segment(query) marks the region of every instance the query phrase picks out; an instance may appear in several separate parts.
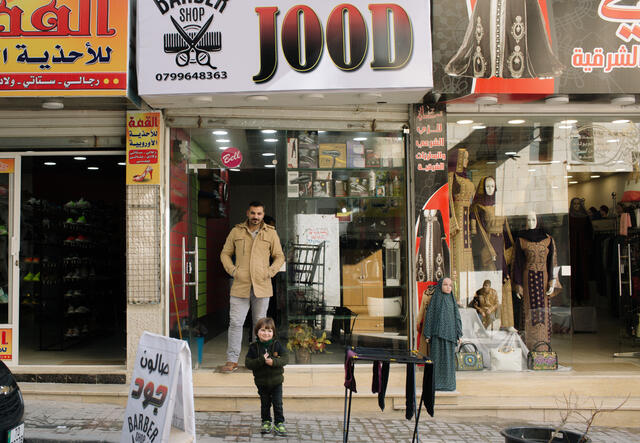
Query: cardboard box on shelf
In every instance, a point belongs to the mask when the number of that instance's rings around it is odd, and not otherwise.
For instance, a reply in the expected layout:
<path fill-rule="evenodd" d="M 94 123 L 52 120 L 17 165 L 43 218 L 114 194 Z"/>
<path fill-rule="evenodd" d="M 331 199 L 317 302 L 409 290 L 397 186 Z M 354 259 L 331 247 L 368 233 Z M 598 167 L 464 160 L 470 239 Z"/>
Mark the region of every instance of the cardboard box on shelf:
<path fill-rule="evenodd" d="M 320 144 L 319 149 L 319 168 L 345 168 L 347 165 L 346 144 L 334 143 L 328 143 L 326 144 Z"/>
<path fill-rule="evenodd" d="M 361 142 L 348 140 L 347 143 L 347 168 L 365 168 L 365 150 L 364 146 Z"/>

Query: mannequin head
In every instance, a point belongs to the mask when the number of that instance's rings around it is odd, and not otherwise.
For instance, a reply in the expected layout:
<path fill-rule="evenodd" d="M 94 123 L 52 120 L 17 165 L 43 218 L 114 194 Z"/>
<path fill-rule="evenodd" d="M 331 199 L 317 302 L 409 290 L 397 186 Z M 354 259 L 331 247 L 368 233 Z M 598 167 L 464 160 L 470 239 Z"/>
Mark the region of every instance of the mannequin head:
<path fill-rule="evenodd" d="M 485 195 L 490 196 L 494 195 L 496 189 L 496 185 L 495 180 L 491 177 L 487 177 L 485 180 Z"/>
<path fill-rule="evenodd" d="M 534 211 L 530 211 L 527 216 L 526 223 L 527 230 L 528 229 L 535 229 L 537 225 L 537 216 L 535 212 Z"/>
<path fill-rule="evenodd" d="M 442 292 L 445 294 L 449 294 L 451 293 L 453 288 L 452 281 L 450 278 L 444 278 L 441 285 L 442 289 Z"/>
<path fill-rule="evenodd" d="M 469 159 L 469 155 L 467 150 L 461 147 L 458 151 L 458 155 L 456 168 L 456 172 L 463 172 L 467 169 Z"/>
<path fill-rule="evenodd" d="M 483 284 L 483 289 L 486 291 L 491 288 L 491 281 L 489 280 L 485 280 Z"/>

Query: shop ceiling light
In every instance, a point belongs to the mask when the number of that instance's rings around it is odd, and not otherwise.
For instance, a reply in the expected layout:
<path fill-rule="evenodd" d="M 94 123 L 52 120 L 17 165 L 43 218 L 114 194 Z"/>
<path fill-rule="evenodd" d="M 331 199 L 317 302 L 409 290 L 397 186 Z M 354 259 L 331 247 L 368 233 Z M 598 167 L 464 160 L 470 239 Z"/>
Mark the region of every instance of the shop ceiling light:
<path fill-rule="evenodd" d="M 617 169 L 614 171 L 620 172 L 624 172 L 627 170 L 620 168 L 618 169 Z"/>
<path fill-rule="evenodd" d="M 48 166 L 52 166 L 56 165 L 56 162 L 44 162 L 44 165 Z"/>
<path fill-rule="evenodd" d="M 463 120 L 459 120 L 455 123 L 462 125 L 466 125 L 474 123 L 474 121 L 469 119 L 461 119 Z"/>
<path fill-rule="evenodd" d="M 508 121 L 508 124 L 516 125 L 521 124 L 525 122 L 525 120 L 521 119 L 513 119 Z"/>
<path fill-rule="evenodd" d="M 564 124 L 566 125 L 559 125 L 558 128 L 561 129 L 569 129 L 573 128 L 573 125 L 568 125 Z"/>
<path fill-rule="evenodd" d="M 528 169 L 528 172 L 534 172 L 537 170 L 535 169 Z"/>
<path fill-rule="evenodd" d="M 619 139 L 609 139 L 608 138 L 607 143 L 618 143 L 619 141 Z"/>
<path fill-rule="evenodd" d="M 228 143 L 231 141 L 228 139 L 216 139 L 216 142 L 219 143 Z"/>
<path fill-rule="evenodd" d="M 505 152 L 505 155 L 508 156 L 513 156 L 517 155 L 517 152 L 513 151 L 512 151 Z"/>
<path fill-rule="evenodd" d="M 126 166 L 126 162 L 118 162 L 118 165 L 121 166 Z"/>
<path fill-rule="evenodd" d="M 50 110 L 60 110 L 64 108 L 64 103 L 60 100 L 48 100 L 42 103 L 42 108 Z"/>
<path fill-rule="evenodd" d="M 555 95 L 546 98 L 544 103 L 551 105 L 560 105 L 569 103 L 569 97 L 566 95 Z"/>
<path fill-rule="evenodd" d="M 277 155 L 274 153 L 266 152 L 268 153 L 262 153 L 262 156 L 267 157 L 271 157 Z"/>
<path fill-rule="evenodd" d="M 627 119 L 618 119 L 620 120 L 615 120 L 611 122 L 615 124 L 621 124 L 628 123 L 631 121 Z"/>
<path fill-rule="evenodd" d="M 492 165 L 498 163 L 495 161 L 487 161 L 486 164 L 488 165 Z"/>
<path fill-rule="evenodd" d="M 484 96 L 477 97 L 474 102 L 478 105 L 494 105 L 498 103 L 498 98 L 495 96 L 491 95 L 488 95 Z"/>
<path fill-rule="evenodd" d="M 559 123 L 561 124 L 573 124 L 577 123 L 577 120 L 573 119 L 567 119 L 569 120 L 564 120 Z"/>
<path fill-rule="evenodd" d="M 307 94 L 303 94 L 301 97 L 303 100 L 312 101 L 316 100 L 314 101 L 322 100 L 325 98 L 324 94 L 318 93 L 311 93 Z"/>
<path fill-rule="evenodd" d="M 99 170 L 99 167 L 94 166 L 90 166 L 86 168 L 89 170 Z"/>
<path fill-rule="evenodd" d="M 565 177 L 566 179 L 570 179 L 574 177 L 570 175 L 566 175 Z"/>
<path fill-rule="evenodd" d="M 352 139 L 355 141 L 363 141 L 367 140 L 367 137 L 356 137 Z"/>
<path fill-rule="evenodd" d="M 480 124 L 478 125 L 474 125 L 473 124 L 472 129 L 478 130 L 487 128 L 486 127 L 486 125 Z"/>
<path fill-rule="evenodd" d="M 272 134 L 277 132 L 276 130 L 270 129 L 264 129 L 260 131 L 264 134 Z"/>
<path fill-rule="evenodd" d="M 269 165 L 265 165 L 266 168 L 274 168 L 277 166 L 275 165 L 271 164 Z"/>
<path fill-rule="evenodd" d="M 598 175 L 591 175 L 590 178 L 595 178 L 593 179 L 597 178 L 599 178 L 602 176 Z"/>
<path fill-rule="evenodd" d="M 78 156 L 74 157 L 74 160 L 80 160 L 78 161 L 86 160 L 86 157 L 81 156 Z"/>
<path fill-rule="evenodd" d="M 229 133 L 225 130 L 215 130 L 211 132 L 213 133 L 211 134 L 216 135 L 226 135 Z"/>
<path fill-rule="evenodd" d="M 220 146 L 218 149 L 222 151 L 223 151 L 229 148 L 229 146 Z"/>
<path fill-rule="evenodd" d="M 236 168 L 231 168 L 230 171 L 239 172 L 240 172 L 240 169 Z"/>
<path fill-rule="evenodd" d="M 271 143 L 279 142 L 278 141 L 278 139 L 274 138 L 268 138 L 264 139 L 264 142 Z"/>
<path fill-rule="evenodd" d="M 269 97 L 265 95 L 252 95 L 246 97 L 246 100 L 251 101 L 264 102 L 269 100 Z"/>
<path fill-rule="evenodd" d="M 632 105 L 636 103 L 636 100 L 634 95 L 621 95 L 623 96 L 618 96 L 611 99 L 611 104 L 621 106 L 625 106 Z"/>
<path fill-rule="evenodd" d="M 569 184 L 577 184 L 580 182 L 576 181 L 570 181 Z"/>

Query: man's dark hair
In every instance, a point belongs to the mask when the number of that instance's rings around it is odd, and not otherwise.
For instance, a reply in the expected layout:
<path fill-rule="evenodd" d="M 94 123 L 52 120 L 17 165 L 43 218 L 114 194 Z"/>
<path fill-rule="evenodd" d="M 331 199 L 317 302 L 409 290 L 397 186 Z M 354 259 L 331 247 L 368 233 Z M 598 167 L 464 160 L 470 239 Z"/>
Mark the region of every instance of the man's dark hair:
<path fill-rule="evenodd" d="M 600 210 L 604 212 L 606 214 L 608 214 L 609 210 L 609 207 L 605 205 L 601 205 L 600 208 Z"/>
<path fill-rule="evenodd" d="M 265 207 L 263 203 L 259 201 L 253 201 L 249 203 L 248 207 L 262 207 L 264 209 Z"/>

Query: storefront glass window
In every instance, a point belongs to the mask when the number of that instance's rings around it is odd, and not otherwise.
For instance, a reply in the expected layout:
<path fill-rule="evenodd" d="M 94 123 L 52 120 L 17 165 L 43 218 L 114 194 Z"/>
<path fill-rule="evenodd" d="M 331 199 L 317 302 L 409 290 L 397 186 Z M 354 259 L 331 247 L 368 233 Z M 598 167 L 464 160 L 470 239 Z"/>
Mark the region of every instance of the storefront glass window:
<path fill-rule="evenodd" d="M 196 342 L 200 336 L 203 349 L 201 366 L 221 366 L 226 360 L 230 288 L 233 282 L 220 263 L 220 251 L 232 227 L 245 221 L 248 203 L 257 200 L 263 202 L 267 221 L 275 225 L 286 257 L 286 265 L 273 279 L 273 293 L 267 314 L 275 319 L 281 341 L 286 343 L 302 330 L 331 343 L 319 343 L 311 363 L 341 363 L 345 343 L 407 348 L 407 258 L 405 157 L 402 133 L 251 130 L 218 128 L 204 130 L 172 130 L 171 172 L 171 265 L 175 302 L 171 303 L 171 334 Z M 193 266 L 194 255 L 186 254 L 183 273 L 182 245 L 183 239 L 187 250 L 198 248 L 198 267 Z M 241 357 L 245 356 L 250 332 L 250 319 L 244 328 Z M 193 284 L 198 279 L 197 299 Z"/>
<path fill-rule="evenodd" d="M 465 339 L 476 343 L 486 353 L 487 367 L 500 357 L 496 350 L 531 349 L 541 342 L 548 343 L 557 352 L 560 365 L 584 369 L 595 362 L 612 362 L 613 353 L 630 350 L 637 332 L 638 303 L 632 284 L 640 275 L 636 267 L 640 246 L 635 215 L 638 199 L 635 193 L 638 156 L 636 152 L 640 133 L 636 124 L 618 117 L 533 118 L 529 116 L 489 117 L 478 115 L 449 115 L 448 132 L 449 178 L 453 219 L 451 223 L 452 259 L 454 280 L 459 292 Z"/>

